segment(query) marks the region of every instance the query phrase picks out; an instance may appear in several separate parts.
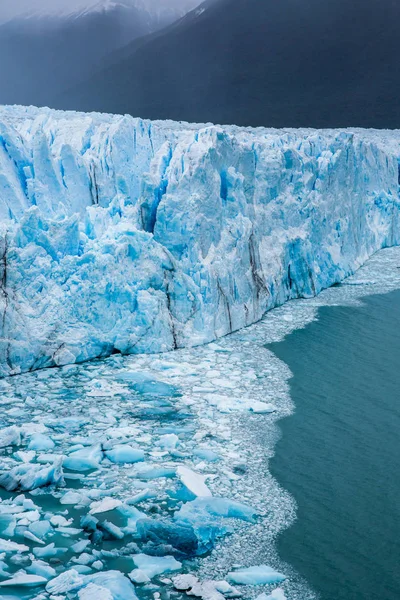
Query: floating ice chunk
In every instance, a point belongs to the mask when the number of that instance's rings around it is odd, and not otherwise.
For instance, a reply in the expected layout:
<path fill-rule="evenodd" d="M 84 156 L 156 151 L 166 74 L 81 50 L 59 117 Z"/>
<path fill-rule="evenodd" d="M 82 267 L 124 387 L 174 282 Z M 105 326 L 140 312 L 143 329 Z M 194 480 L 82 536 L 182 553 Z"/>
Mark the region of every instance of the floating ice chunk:
<path fill-rule="evenodd" d="M 81 553 L 79 557 L 73 557 L 72 561 L 80 565 L 88 566 L 92 561 L 93 563 L 93 556 L 89 554 L 84 552 L 85 553 Z"/>
<path fill-rule="evenodd" d="M 38 558 L 51 558 L 61 556 L 66 552 L 67 548 L 64 547 L 56 548 L 54 543 L 51 543 L 46 546 L 41 548 L 33 548 L 33 554 Z"/>
<path fill-rule="evenodd" d="M 142 570 L 137 568 L 137 569 L 132 570 L 128 575 L 131 580 L 136 584 L 143 584 L 148 583 L 152 580 L 151 579 L 146 573 L 146 572 Z"/>
<path fill-rule="evenodd" d="M 214 582 L 216 590 L 229 598 L 240 597 L 242 594 L 234 587 L 230 585 L 227 581 L 223 580 L 219 581 Z"/>
<path fill-rule="evenodd" d="M 265 593 L 262 594 L 257 597 L 256 600 L 286 600 L 286 597 L 283 590 L 280 588 L 276 588 L 276 589 L 272 591 L 272 593 L 268 595 Z"/>
<path fill-rule="evenodd" d="M 99 501 L 92 502 L 90 506 L 90 514 L 95 515 L 93 514 L 98 514 L 110 511 L 122 505 L 122 501 L 110 497 L 106 497 Z"/>
<path fill-rule="evenodd" d="M 174 586 L 178 591 L 185 591 L 189 590 L 198 582 L 198 578 L 191 574 L 184 574 L 176 576 L 172 579 Z"/>
<path fill-rule="evenodd" d="M 37 462 L 41 464 L 46 464 L 53 463 L 53 462 L 63 457 L 58 454 L 52 453 L 45 453 L 37 456 Z"/>
<path fill-rule="evenodd" d="M 202 582 L 196 582 L 188 593 L 188 595 L 199 597 L 205 600 L 225 600 L 225 596 L 218 590 L 218 582 L 211 580 L 206 580 Z"/>
<path fill-rule="evenodd" d="M 146 518 L 145 514 L 137 509 L 133 506 L 131 506 L 124 504 L 117 509 L 120 514 L 127 519 L 127 529 L 134 531 L 136 531 L 136 525 L 139 520 Z"/>
<path fill-rule="evenodd" d="M 165 573 L 170 573 L 179 570 L 182 566 L 181 562 L 177 561 L 173 556 L 152 556 L 145 554 L 137 554 L 132 557 L 134 563 L 139 570 L 145 573 L 148 578 L 150 579 L 158 575 Z M 130 573 L 130 577 L 132 578 Z"/>
<path fill-rule="evenodd" d="M 64 572 L 47 583 L 46 587 L 46 591 L 50 594 L 58 594 L 71 592 L 80 588 L 85 584 L 85 580 L 75 569 L 71 569 Z"/>
<path fill-rule="evenodd" d="M 120 540 L 124 538 L 124 532 L 116 525 L 115 524 L 108 521 L 105 521 L 98 525 L 102 530 L 106 532 L 111 538 Z"/>
<path fill-rule="evenodd" d="M 0 430 L 0 448 L 4 448 L 12 445 L 17 446 L 21 445 L 21 436 L 20 429 L 15 426 L 11 426 Z"/>
<path fill-rule="evenodd" d="M 269 403 L 265 403 L 260 401 L 247 398 L 240 396 L 230 396 L 214 393 L 205 393 L 205 398 L 211 405 L 216 407 L 219 411 L 224 413 L 250 411 L 259 414 L 263 413 L 266 414 L 271 413 L 276 411 L 276 407 Z"/>
<path fill-rule="evenodd" d="M 211 497 L 213 498 L 197 498 L 190 502 L 184 504 L 179 511 L 175 513 L 174 518 L 178 520 L 182 520 L 190 522 L 201 521 L 202 519 L 206 522 L 206 516 L 213 516 L 225 518 L 233 518 L 251 522 L 255 522 L 256 512 L 252 507 L 236 501 L 225 498 Z"/>
<path fill-rule="evenodd" d="M 112 600 L 137 600 L 137 598 L 133 584 L 129 580 L 128 578 L 118 571 L 107 571 L 105 572 L 97 573 L 85 576 L 85 584 L 89 584 L 92 583 L 104 588 L 108 589 L 112 596 Z"/>
<path fill-rule="evenodd" d="M 279 583 L 285 580 L 286 576 L 265 565 L 260 565 L 247 568 L 242 568 L 228 573 L 228 580 L 234 583 L 242 585 L 261 585 Z"/>
<path fill-rule="evenodd" d="M 42 433 L 35 433 L 31 438 L 28 446 L 28 450 L 43 451 L 52 450 L 55 446 L 53 440 L 48 436 Z"/>
<path fill-rule="evenodd" d="M 275 412 L 276 412 L 276 406 L 270 403 L 265 403 L 260 401 L 252 400 L 252 401 L 248 403 L 248 410 L 256 414 L 269 414 Z"/>
<path fill-rule="evenodd" d="M 29 531 L 24 531 L 23 536 L 26 539 L 35 543 L 37 543 L 43 545 L 44 545 L 44 541 L 40 539 L 31 532 Z"/>
<path fill-rule="evenodd" d="M 142 491 L 138 493 L 127 501 L 128 506 L 129 505 L 134 505 L 139 503 L 147 499 L 154 498 L 158 495 L 155 492 L 148 488 L 147 488 Z"/>
<path fill-rule="evenodd" d="M 133 447 L 129 445 L 120 444 L 113 447 L 111 450 L 107 450 L 105 453 L 106 456 L 111 462 L 119 464 L 128 463 L 134 463 L 144 461 L 145 454 L 144 451 Z"/>
<path fill-rule="evenodd" d="M 194 455 L 202 460 L 209 462 L 216 462 L 220 460 L 220 458 L 215 452 L 210 449 L 204 448 L 196 448 L 193 453 Z"/>
<path fill-rule="evenodd" d="M 0 587 L 34 587 L 47 584 L 47 579 L 41 576 L 37 575 L 21 573 L 17 573 L 14 577 L 5 581 L 0 582 Z"/>
<path fill-rule="evenodd" d="M 43 467 L 39 465 L 30 464 L 23 464 L 13 468 L 9 472 L 3 473 L 0 477 L 0 486 L 9 491 L 20 489 L 24 491 L 29 491 L 41 487 L 52 485 L 64 485 L 63 471 L 62 466 L 62 458 L 49 467 Z"/>
<path fill-rule="evenodd" d="M 79 591 L 78 592 L 78 596 L 79 600 L 114 600 L 114 597 L 110 590 L 102 586 L 91 583 Z"/>
<path fill-rule="evenodd" d="M 135 470 L 132 472 L 131 476 L 137 478 L 145 480 L 149 480 L 161 478 L 172 478 L 176 476 L 176 468 L 168 466 L 155 466 L 150 463 L 143 463 L 135 466 Z"/>
<path fill-rule="evenodd" d="M 88 498 L 86 497 L 83 494 L 76 492 L 70 490 L 64 494 L 60 500 L 60 503 L 64 505 L 77 505 L 83 503 L 81 502 Z"/>
<path fill-rule="evenodd" d="M 29 551 L 29 547 L 25 545 L 16 543 L 16 542 L 4 540 L 5 539 L 0 538 L 0 552 L 3 552 L 7 554 L 10 553 L 21 553 Z"/>
<path fill-rule="evenodd" d="M 169 449 L 175 449 L 179 442 L 179 437 L 175 434 L 171 433 L 173 434 L 166 434 L 160 437 L 159 444 L 162 448 Z"/>
<path fill-rule="evenodd" d="M 40 560 L 33 560 L 30 566 L 26 568 L 26 571 L 31 574 L 37 575 L 49 580 L 56 577 L 56 573 L 55 569 L 45 562 Z"/>
<path fill-rule="evenodd" d="M 0 514 L 0 534 L 10 538 L 14 535 L 16 524 L 16 517 L 12 514 Z"/>
<path fill-rule="evenodd" d="M 18 450 L 20 451 L 15 452 L 13 456 L 18 460 L 22 462 L 27 463 L 31 462 L 35 457 L 37 452 L 33 451 L 25 451 Z"/>
<path fill-rule="evenodd" d="M 82 553 L 90 544 L 90 541 L 88 540 L 81 540 L 72 545 L 70 549 L 75 553 L 78 554 Z"/>
<path fill-rule="evenodd" d="M 179 390 L 174 386 L 170 384 L 155 380 L 143 380 L 145 381 L 138 382 L 133 385 L 133 389 L 139 393 L 145 395 L 155 396 L 162 397 L 175 397 L 180 396 Z"/>
<path fill-rule="evenodd" d="M 73 520 L 72 519 L 68 521 L 64 516 L 60 515 L 52 515 L 50 519 L 50 523 L 55 527 L 64 527 L 69 525 L 72 524 Z"/>
<path fill-rule="evenodd" d="M 92 397 L 113 397 L 117 395 L 126 393 L 126 387 L 125 387 L 114 382 L 109 382 L 105 380 L 93 380 L 91 390 L 87 392 L 87 396 Z"/>
<path fill-rule="evenodd" d="M 183 466 L 179 466 L 176 471 L 177 474 L 183 484 L 194 496 L 199 497 L 208 497 L 212 496 L 211 492 L 205 483 L 206 477 L 195 472 L 188 468 Z"/>
<path fill-rule="evenodd" d="M 63 465 L 68 469 L 79 472 L 84 472 L 89 470 L 98 469 L 103 458 L 103 451 L 100 444 L 96 444 L 96 445 L 78 450 L 72 453 L 66 458 L 64 460 Z"/>
<path fill-rule="evenodd" d="M 45 520 L 38 521 L 33 523 L 29 525 L 29 531 L 42 540 L 53 530 L 48 520 L 44 519 Z"/>
<path fill-rule="evenodd" d="M 160 520 L 145 518 L 137 521 L 137 532 L 143 542 L 151 544 L 152 550 L 157 549 L 157 553 L 161 552 L 168 548 L 170 553 L 176 553 L 171 551 L 171 548 L 175 550 L 177 555 L 185 557 L 188 556 L 194 556 L 204 553 L 204 546 L 200 544 L 195 532 L 192 526 L 186 523 L 169 522 L 165 520 Z"/>

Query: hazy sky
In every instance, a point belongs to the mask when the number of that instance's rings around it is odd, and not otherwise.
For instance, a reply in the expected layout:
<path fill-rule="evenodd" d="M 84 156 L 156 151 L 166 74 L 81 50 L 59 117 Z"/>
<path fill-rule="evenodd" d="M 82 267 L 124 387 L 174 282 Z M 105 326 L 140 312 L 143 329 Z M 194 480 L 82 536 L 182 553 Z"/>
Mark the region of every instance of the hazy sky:
<path fill-rule="evenodd" d="M 62 12 L 72 12 L 76 9 L 80 9 L 97 4 L 101 2 L 118 2 L 118 0 L 0 0 L 0 21 L 4 21 L 14 17 L 25 13 L 40 12 L 44 11 L 51 14 Z M 170 7 L 186 9 L 192 8 L 199 4 L 203 0 L 120 0 L 125 3 L 142 4 L 151 7 Z"/>

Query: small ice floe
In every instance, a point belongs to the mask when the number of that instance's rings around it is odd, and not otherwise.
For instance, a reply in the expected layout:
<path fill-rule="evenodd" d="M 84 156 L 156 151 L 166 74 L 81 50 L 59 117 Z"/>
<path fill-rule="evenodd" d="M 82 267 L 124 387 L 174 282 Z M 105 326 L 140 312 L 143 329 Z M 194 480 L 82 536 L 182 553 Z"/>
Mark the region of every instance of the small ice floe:
<path fill-rule="evenodd" d="M 23 491 L 29 491 L 38 488 L 54 484 L 59 486 L 64 484 L 62 464 L 62 457 L 52 465 L 48 467 L 27 463 L 22 464 L 15 467 L 9 471 L 4 473 L 0 477 L 0 486 L 8 491 L 13 491 L 19 489 Z"/>
<path fill-rule="evenodd" d="M 154 577 L 166 573 L 170 573 L 181 569 L 182 564 L 171 555 L 157 557 L 144 554 L 137 554 L 132 557 L 133 561 L 137 568 L 132 571 L 129 575 L 130 579 L 136 583 L 145 583 L 150 581 Z"/>
<path fill-rule="evenodd" d="M 0 538 L 0 552 L 8 554 L 9 553 L 23 553 L 29 551 L 29 547 L 25 545 L 16 543 L 16 542 L 4 540 L 5 539 Z"/>
<path fill-rule="evenodd" d="M 223 580 L 221 581 L 207 580 L 200 582 L 197 577 L 190 575 L 180 575 L 173 578 L 173 584 L 176 590 L 181 591 L 185 591 L 188 595 L 202 598 L 204 600 L 225 600 L 225 598 L 233 598 L 240 597 L 241 593 L 227 582 Z"/>
<path fill-rule="evenodd" d="M 217 462 L 221 459 L 220 458 L 213 450 L 207 448 L 201 447 L 194 450 L 193 453 L 194 456 L 204 461 L 211 462 Z"/>
<path fill-rule="evenodd" d="M 91 543 L 90 540 L 81 540 L 77 542 L 70 547 L 71 551 L 77 554 L 79 554 L 83 552 L 90 544 Z"/>
<path fill-rule="evenodd" d="M 37 452 L 33 451 L 24 451 L 20 450 L 18 451 L 17 451 L 13 454 L 14 458 L 24 463 L 28 463 L 32 461 L 35 457 Z"/>
<path fill-rule="evenodd" d="M 0 430 L 0 448 L 5 448 L 9 446 L 21 446 L 21 433 L 19 428 L 15 426 L 11 426 Z"/>
<path fill-rule="evenodd" d="M 91 383 L 91 389 L 85 394 L 89 397 L 113 397 L 117 395 L 126 393 L 126 387 L 117 383 L 113 382 L 111 383 L 105 380 L 98 380 L 94 379 Z"/>
<path fill-rule="evenodd" d="M 172 433 L 170 434 L 166 434 L 161 436 L 159 440 L 159 446 L 166 449 L 170 450 L 171 449 L 175 449 L 179 442 L 179 438 L 176 434 Z"/>
<path fill-rule="evenodd" d="M 40 576 L 46 579 L 47 581 L 56 577 L 56 573 L 55 569 L 45 562 L 40 560 L 33 560 L 30 566 L 26 568 L 27 572 L 34 575 Z"/>
<path fill-rule="evenodd" d="M 176 476 L 176 467 L 165 465 L 155 465 L 151 463 L 142 463 L 136 465 L 134 470 L 129 474 L 130 477 L 145 480 L 150 480 L 162 478 L 172 478 Z"/>
<path fill-rule="evenodd" d="M 122 444 L 115 445 L 111 450 L 104 451 L 106 456 L 112 463 L 118 464 L 125 464 L 123 463 L 131 464 L 144 461 L 145 455 L 144 451 L 140 449 L 131 447 L 133 446 Z"/>
<path fill-rule="evenodd" d="M 86 587 L 90 584 L 94 584 L 98 586 L 110 590 L 112 600 L 137 600 L 134 586 L 128 578 L 119 571 L 104 571 L 106 572 L 97 573 L 90 575 L 88 575 L 83 579 Z M 99 598 L 97 597 L 92 600 L 99 600 Z"/>
<path fill-rule="evenodd" d="M 10 579 L 0 582 L 0 587 L 33 587 L 45 585 L 47 583 L 47 579 L 41 576 L 32 574 L 27 574 L 22 572 L 16 574 Z"/>
<path fill-rule="evenodd" d="M 104 455 L 101 444 L 97 444 L 89 447 L 80 449 L 73 452 L 66 458 L 65 458 L 63 463 L 64 467 L 72 471 L 83 472 L 98 469 L 102 460 L 103 460 Z"/>
<path fill-rule="evenodd" d="M 60 499 L 60 503 L 63 505 L 80 505 L 85 504 L 89 502 L 88 498 L 84 494 L 70 490 L 64 494 Z"/>
<path fill-rule="evenodd" d="M 41 451 L 45 451 L 52 450 L 55 446 L 54 442 L 50 437 L 42 433 L 36 433 L 32 435 L 32 436 L 28 445 L 28 450 Z"/>
<path fill-rule="evenodd" d="M 41 559 L 52 558 L 56 558 L 63 555 L 68 549 L 64 547 L 56 548 L 54 543 L 51 543 L 46 546 L 39 548 L 34 548 L 33 553 L 35 557 Z"/>
<path fill-rule="evenodd" d="M 265 593 L 262 594 L 257 597 L 256 600 L 286 600 L 286 597 L 283 590 L 280 588 L 276 588 L 276 589 L 272 591 L 272 593 L 268 595 Z"/>
<path fill-rule="evenodd" d="M 48 582 L 46 586 L 46 591 L 50 594 L 54 595 L 57 594 L 61 594 L 71 592 L 80 588 L 84 585 L 85 581 L 83 577 L 74 569 L 69 570 L 65 571 L 53 579 Z"/>
<path fill-rule="evenodd" d="M 121 500 L 108 497 L 106 497 L 101 500 L 90 503 L 90 515 L 98 514 L 110 511 L 120 506 L 123 504 Z"/>
<path fill-rule="evenodd" d="M 198 582 L 198 578 L 191 574 L 185 574 L 176 576 L 172 580 L 175 588 L 179 591 L 188 591 Z"/>
<path fill-rule="evenodd" d="M 184 486 L 196 497 L 210 497 L 213 495 L 206 484 L 205 485 L 206 476 L 201 475 L 184 466 L 180 466 L 176 469 L 176 473 L 179 478 Z"/>
<path fill-rule="evenodd" d="M 266 565 L 260 565 L 247 568 L 242 568 L 228 573 L 228 580 L 233 583 L 243 585 L 261 585 L 279 583 L 285 580 L 286 576 L 270 567 Z"/>
<path fill-rule="evenodd" d="M 209 404 L 216 407 L 221 413 L 240 412 L 248 411 L 257 414 L 268 414 L 276 411 L 276 407 L 272 404 L 259 401 L 241 396 L 231 396 L 215 393 L 205 393 L 205 398 Z"/>
<path fill-rule="evenodd" d="M 211 497 L 212 498 L 200 497 L 192 501 L 183 504 L 179 511 L 175 512 L 174 519 L 185 521 L 190 523 L 203 520 L 205 524 L 211 517 L 233 518 L 249 522 L 254 522 L 256 518 L 256 511 L 251 507 L 239 502 L 225 498 Z"/>
<path fill-rule="evenodd" d="M 107 588 L 91 583 L 89 583 L 86 587 L 78 591 L 78 596 L 79 600 L 114 600 L 114 596 Z"/>

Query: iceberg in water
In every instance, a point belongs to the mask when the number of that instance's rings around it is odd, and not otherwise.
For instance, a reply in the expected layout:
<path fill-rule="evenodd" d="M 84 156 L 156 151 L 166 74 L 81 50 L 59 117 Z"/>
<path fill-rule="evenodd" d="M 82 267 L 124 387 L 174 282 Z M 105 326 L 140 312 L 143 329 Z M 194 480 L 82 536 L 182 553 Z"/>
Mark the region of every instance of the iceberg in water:
<path fill-rule="evenodd" d="M 378 249 L 399 243 L 399 133 L 356 130 L 272 130 L 146 121 L 125 116 L 73 113 L 22 107 L 1 107 L 0 112 L 0 376 L 43 367 L 69 364 L 116 353 L 149 353 L 205 343 L 259 320 L 268 309 L 296 297 L 309 297 L 349 275 Z M 171 390 L 160 390 L 151 382 L 135 382 L 138 393 L 169 395 Z"/>

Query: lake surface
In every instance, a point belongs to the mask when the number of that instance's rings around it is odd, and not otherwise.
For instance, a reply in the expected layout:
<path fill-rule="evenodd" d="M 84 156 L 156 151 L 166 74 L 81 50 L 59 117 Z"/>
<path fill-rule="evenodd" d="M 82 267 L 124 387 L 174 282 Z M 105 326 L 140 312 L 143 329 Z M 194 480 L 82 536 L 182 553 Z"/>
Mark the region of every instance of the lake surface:
<path fill-rule="evenodd" d="M 267 346 L 290 367 L 293 377 L 290 382 L 291 395 L 296 408 L 295 414 L 281 421 L 282 436 L 276 447 L 276 456 L 271 462 L 271 471 L 282 486 L 292 494 L 298 505 L 298 519 L 278 537 L 278 550 L 281 558 L 291 564 L 314 588 L 324 600 L 399 600 L 400 594 L 400 290 L 383 295 L 365 297 L 361 307 L 326 306 L 318 308 L 318 320 L 291 334 L 281 342 Z"/>

